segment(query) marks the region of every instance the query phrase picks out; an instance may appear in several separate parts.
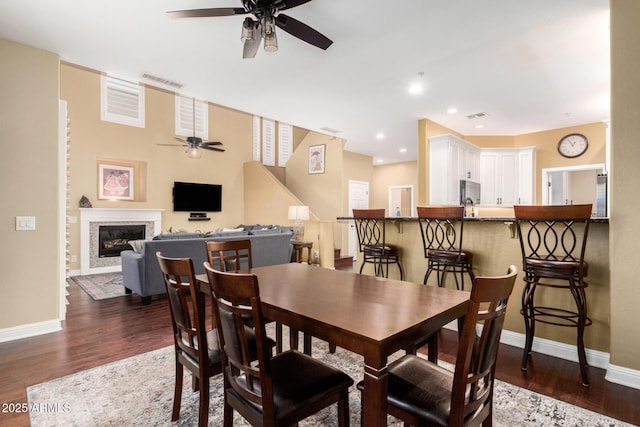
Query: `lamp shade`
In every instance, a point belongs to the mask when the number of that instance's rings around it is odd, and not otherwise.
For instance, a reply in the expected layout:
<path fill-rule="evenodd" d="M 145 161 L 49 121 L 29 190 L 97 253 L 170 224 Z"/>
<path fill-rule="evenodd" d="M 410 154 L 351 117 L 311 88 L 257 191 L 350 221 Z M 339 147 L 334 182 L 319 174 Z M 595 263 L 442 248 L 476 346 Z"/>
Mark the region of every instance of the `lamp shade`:
<path fill-rule="evenodd" d="M 301 221 L 302 220 L 309 220 L 309 207 L 301 205 L 293 205 L 289 206 L 288 217 L 289 220 Z"/>

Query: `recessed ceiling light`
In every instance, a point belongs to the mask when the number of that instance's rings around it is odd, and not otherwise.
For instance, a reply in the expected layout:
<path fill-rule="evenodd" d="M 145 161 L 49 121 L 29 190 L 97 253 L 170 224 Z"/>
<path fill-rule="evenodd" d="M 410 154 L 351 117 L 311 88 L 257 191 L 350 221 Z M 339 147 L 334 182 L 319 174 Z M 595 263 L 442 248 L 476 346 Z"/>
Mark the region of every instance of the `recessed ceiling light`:
<path fill-rule="evenodd" d="M 376 139 L 381 140 L 385 138 L 385 137 L 384 133 L 380 133 L 382 132 L 376 134 Z"/>
<path fill-rule="evenodd" d="M 385 161 L 381 158 L 380 158 L 378 159 L 377 160 L 378 163 L 382 163 Z"/>
<path fill-rule="evenodd" d="M 399 152 L 403 153 L 407 152 L 407 149 L 405 148 L 401 148 L 400 147 Z"/>
<path fill-rule="evenodd" d="M 479 124 L 474 127 L 477 129 L 481 129 L 485 127 L 485 125 L 481 124 Z"/>
<path fill-rule="evenodd" d="M 457 108 L 453 107 L 452 107 L 447 110 L 447 114 L 454 114 L 458 112 Z"/>
<path fill-rule="evenodd" d="M 409 93 L 413 95 L 415 95 L 419 94 L 423 92 L 424 88 L 421 82 L 418 82 L 411 84 L 409 88 Z"/>
<path fill-rule="evenodd" d="M 419 78 L 414 81 L 414 82 L 410 84 L 409 89 L 408 89 L 410 94 L 415 95 L 422 93 L 424 89 L 423 78 L 424 73 L 422 72 L 418 73 Z"/>

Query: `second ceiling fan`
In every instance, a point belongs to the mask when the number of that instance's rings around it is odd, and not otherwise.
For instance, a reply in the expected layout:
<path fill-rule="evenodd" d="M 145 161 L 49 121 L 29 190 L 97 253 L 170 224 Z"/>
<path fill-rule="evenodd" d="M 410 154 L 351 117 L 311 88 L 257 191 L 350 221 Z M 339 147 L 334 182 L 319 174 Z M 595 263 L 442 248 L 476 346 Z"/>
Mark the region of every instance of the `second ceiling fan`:
<path fill-rule="evenodd" d="M 255 17 L 246 17 L 242 26 L 242 35 L 241 39 L 244 43 L 243 58 L 254 58 L 263 39 L 265 51 L 273 53 L 278 49 L 275 26 L 296 37 L 316 47 L 326 50 L 333 42 L 321 33 L 307 25 L 289 16 L 278 12 L 307 3 L 312 0 L 242 0 L 243 8 L 216 8 L 170 11 L 166 14 L 171 18 L 208 17 L 215 17 L 250 14 Z"/>

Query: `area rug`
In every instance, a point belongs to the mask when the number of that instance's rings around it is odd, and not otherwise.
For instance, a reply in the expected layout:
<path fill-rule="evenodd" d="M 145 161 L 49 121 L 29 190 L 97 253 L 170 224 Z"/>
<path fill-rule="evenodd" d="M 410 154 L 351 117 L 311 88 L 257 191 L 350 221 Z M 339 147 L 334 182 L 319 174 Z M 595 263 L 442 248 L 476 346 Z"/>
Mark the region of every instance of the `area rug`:
<path fill-rule="evenodd" d="M 125 295 L 122 276 L 121 272 L 114 272 L 112 273 L 105 273 L 70 277 L 70 279 L 82 289 L 94 300 L 100 300 L 123 296 Z"/>
<path fill-rule="evenodd" d="M 197 426 L 198 412 L 198 393 L 191 390 L 191 373 L 185 372 L 180 418 L 177 422 L 170 422 L 174 381 L 174 358 L 171 346 L 36 385 L 27 388 L 29 407 L 49 409 L 30 413 L 32 427 L 70 426 Z M 499 381 L 495 384 L 494 413 L 493 425 L 506 427 L 519 426 L 628 426 L 632 425 Z M 362 379 L 363 367 L 362 357 L 339 347 L 335 354 L 328 353 L 328 344 L 313 338 L 313 356 L 341 369 L 351 375 L 356 382 Z M 222 426 L 223 416 L 222 377 L 217 376 L 211 379 L 209 426 Z M 299 423 L 301 427 L 321 427 L 337 425 L 336 409 L 334 405 Z M 353 386 L 349 393 L 351 426 L 360 426 L 360 392 Z M 236 413 L 234 417 L 234 426 L 248 427 L 248 423 Z M 389 415 L 388 425 L 398 427 L 403 424 Z M 400 357 L 402 353 L 398 352 L 392 358 Z"/>

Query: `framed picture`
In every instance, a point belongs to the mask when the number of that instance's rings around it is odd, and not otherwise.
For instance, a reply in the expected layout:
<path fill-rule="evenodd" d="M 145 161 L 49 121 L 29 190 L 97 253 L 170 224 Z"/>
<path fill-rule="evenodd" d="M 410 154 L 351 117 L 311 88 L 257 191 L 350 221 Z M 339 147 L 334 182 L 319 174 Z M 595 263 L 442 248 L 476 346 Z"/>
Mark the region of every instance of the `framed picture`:
<path fill-rule="evenodd" d="M 315 145 L 309 147 L 309 174 L 323 174 L 325 171 L 325 145 L 323 144 L 321 145 Z"/>
<path fill-rule="evenodd" d="M 134 200 L 134 168 L 125 166 L 104 164 L 98 163 L 98 199 L 121 200 Z"/>

